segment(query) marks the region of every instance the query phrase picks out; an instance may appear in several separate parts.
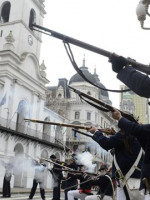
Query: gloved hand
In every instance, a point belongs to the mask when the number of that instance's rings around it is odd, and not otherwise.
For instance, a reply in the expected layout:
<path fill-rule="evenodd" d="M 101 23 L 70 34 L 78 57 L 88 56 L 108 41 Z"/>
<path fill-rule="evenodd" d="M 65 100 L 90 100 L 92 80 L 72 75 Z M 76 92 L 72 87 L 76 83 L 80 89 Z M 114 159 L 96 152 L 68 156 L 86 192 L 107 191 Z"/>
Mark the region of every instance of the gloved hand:
<path fill-rule="evenodd" d="M 117 57 L 112 55 L 112 56 L 109 61 L 112 63 L 112 70 L 117 73 L 122 69 L 123 69 L 123 67 L 127 65 L 127 62 L 125 58 L 121 56 Z"/>

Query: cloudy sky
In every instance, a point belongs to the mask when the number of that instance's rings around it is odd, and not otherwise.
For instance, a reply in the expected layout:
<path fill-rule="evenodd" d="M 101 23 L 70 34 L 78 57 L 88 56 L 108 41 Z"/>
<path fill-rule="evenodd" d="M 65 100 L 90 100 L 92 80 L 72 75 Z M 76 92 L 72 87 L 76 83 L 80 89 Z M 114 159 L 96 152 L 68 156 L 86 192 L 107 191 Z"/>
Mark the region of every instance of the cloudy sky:
<path fill-rule="evenodd" d="M 43 26 L 53 30 L 85 42 L 111 52 L 113 52 L 126 57 L 130 57 L 145 64 L 150 64 L 150 31 L 142 30 L 136 16 L 136 8 L 139 2 L 139 0 L 99 0 L 45 0 L 45 9 L 47 13 L 45 16 Z M 62 41 L 49 36 L 43 35 L 43 41 L 41 55 L 41 60 L 44 59 L 47 70 L 47 77 L 50 81 L 50 86 L 57 85 L 59 78 L 67 78 L 68 80 L 76 73 L 70 62 L 63 45 Z M 111 65 L 108 61 L 108 58 L 102 56 L 78 47 L 72 45 L 73 54 L 79 67 L 83 64 L 82 63 L 85 54 L 85 59 L 86 65 L 91 73 L 93 73 L 95 67 L 101 81 L 108 89 L 119 89 L 120 82 L 116 79 L 116 74 L 112 72 Z M 115 107 L 119 106 L 119 94 L 109 92 L 109 96 Z M 148 18 L 145 25 L 150 27 L 150 21 Z"/>

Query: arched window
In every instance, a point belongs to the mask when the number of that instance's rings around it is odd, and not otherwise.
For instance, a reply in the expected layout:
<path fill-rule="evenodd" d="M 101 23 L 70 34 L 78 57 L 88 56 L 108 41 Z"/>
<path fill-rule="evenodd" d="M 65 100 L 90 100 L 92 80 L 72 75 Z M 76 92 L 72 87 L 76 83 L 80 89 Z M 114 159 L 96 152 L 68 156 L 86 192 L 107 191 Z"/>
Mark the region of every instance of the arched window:
<path fill-rule="evenodd" d="M 29 28 L 32 29 L 32 24 L 35 24 L 36 22 L 36 14 L 33 8 L 32 10 L 31 8 L 30 13 L 29 24 Z"/>
<path fill-rule="evenodd" d="M 41 153 L 41 158 L 48 159 L 48 154 L 47 150 L 43 150 Z"/>
<path fill-rule="evenodd" d="M 87 120 L 91 120 L 91 113 L 89 112 L 87 112 Z"/>
<path fill-rule="evenodd" d="M 80 117 L 80 112 L 76 111 L 75 114 L 75 119 L 79 119 Z"/>
<path fill-rule="evenodd" d="M 16 144 L 14 148 L 15 156 L 19 155 L 24 153 L 24 150 L 22 144 L 18 143 L 19 144 Z"/>
<path fill-rule="evenodd" d="M 16 127 L 16 131 L 18 131 L 24 133 L 25 131 L 25 120 L 23 119 L 28 118 L 30 118 L 30 112 L 28 104 L 25 100 L 21 100 L 19 103 L 17 110 L 17 118 Z"/>
<path fill-rule="evenodd" d="M 26 170 L 22 170 L 20 169 L 24 168 L 25 164 L 24 155 L 24 149 L 22 144 L 21 143 L 17 143 L 14 148 L 15 156 L 13 160 L 14 160 L 14 166 L 13 170 L 14 178 L 14 187 L 23 187 L 24 181 L 23 183 L 23 179 L 25 171 Z"/>
<path fill-rule="evenodd" d="M 58 99 L 62 98 L 62 94 L 60 92 L 58 95 Z"/>
<path fill-rule="evenodd" d="M 10 2 L 4 2 L 3 7 L 2 5 L 0 20 L 1 22 L 6 23 L 4 22 L 9 22 L 10 10 L 11 5 Z"/>
<path fill-rule="evenodd" d="M 48 124 L 44 124 L 43 127 L 43 139 L 48 140 L 46 141 L 50 141 L 51 127 L 52 126 Z M 50 117 L 49 116 L 45 118 L 44 121 L 48 122 L 49 120 L 50 122 Z"/>
<path fill-rule="evenodd" d="M 58 126 L 56 126 L 55 133 L 55 143 L 57 144 L 61 144 L 63 141 L 63 132 L 61 131 L 63 131 L 62 127 Z"/>

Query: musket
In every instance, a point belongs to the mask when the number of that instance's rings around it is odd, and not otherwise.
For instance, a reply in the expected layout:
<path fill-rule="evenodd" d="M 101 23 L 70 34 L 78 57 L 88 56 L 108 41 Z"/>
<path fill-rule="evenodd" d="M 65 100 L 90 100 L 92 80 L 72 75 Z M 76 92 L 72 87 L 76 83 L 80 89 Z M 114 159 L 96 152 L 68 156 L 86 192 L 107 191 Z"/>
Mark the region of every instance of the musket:
<path fill-rule="evenodd" d="M 65 188 L 64 190 L 67 190 L 72 188 L 77 187 L 80 185 L 84 184 L 93 180 L 93 178 L 90 178 L 85 181 L 75 185 Z M 98 175 L 94 178 L 98 178 L 102 175 Z"/>
<path fill-rule="evenodd" d="M 70 168 L 64 165 L 64 164 L 68 164 L 66 163 L 62 161 L 63 162 L 58 161 L 54 162 L 54 161 L 43 158 L 41 158 L 47 162 L 49 162 L 58 166 L 62 167 L 63 168 L 64 167 L 69 170 L 72 170 L 72 168 Z M 58 162 L 60 163 L 57 163 Z"/>
<path fill-rule="evenodd" d="M 61 126 L 73 128 L 78 129 L 80 129 L 88 130 L 92 127 L 90 126 L 84 126 L 71 124 L 61 123 L 53 122 L 49 121 L 45 121 L 34 119 L 25 119 L 23 120 L 32 122 L 36 123 L 39 123 L 53 125 Z M 109 128 L 104 129 L 98 128 L 99 131 L 100 129 L 100 131 L 109 135 L 114 135 L 114 131 L 113 133 L 112 129 L 107 129 Z"/>
<path fill-rule="evenodd" d="M 71 169 L 73 170 L 71 170 L 63 168 L 62 169 L 58 168 L 53 168 L 53 170 L 62 171 L 70 172 L 76 174 L 81 174 L 85 173 L 90 175 L 97 176 L 97 174 L 89 172 L 84 172 L 76 170 Z"/>
<path fill-rule="evenodd" d="M 36 31 L 41 32 L 43 33 L 51 36 L 61 40 L 65 43 L 69 43 L 85 49 L 101 55 L 109 58 L 110 60 L 112 56 L 117 58 L 119 55 L 116 54 L 105 50 L 92 45 L 81 41 L 68 36 L 52 30 L 41 26 L 36 24 L 32 24 L 31 28 Z M 130 58 L 125 58 L 128 64 L 130 64 L 136 69 L 149 75 L 150 75 L 150 69 L 149 65 L 147 65 L 137 62 L 134 60 Z"/>
<path fill-rule="evenodd" d="M 84 173 L 81 171 L 73 170 L 73 169 L 66 166 L 64 166 L 55 162 L 51 160 L 45 159 L 43 157 L 43 161 L 44 160 L 47 162 L 49 162 L 58 166 L 63 167 L 61 168 L 53 168 L 56 169 L 58 171 L 66 171 L 74 173 Z M 93 175 L 97 175 L 95 173 L 85 172 L 88 174 Z M 50 171 L 50 170 L 49 169 L 49 171 Z"/>
<path fill-rule="evenodd" d="M 88 103 L 92 105 L 93 106 L 94 106 L 99 109 L 104 109 L 98 106 L 99 105 L 103 106 L 103 107 L 107 109 L 103 111 L 109 112 L 108 111 L 114 112 L 113 111 L 117 108 L 112 107 L 111 105 L 107 104 L 102 101 L 91 96 L 76 89 L 70 86 L 67 86 L 77 94 L 84 100 Z M 137 121 L 132 114 L 127 113 L 122 111 L 118 109 L 116 109 L 120 111 L 121 115 L 131 121 L 137 122 Z M 87 99 L 90 100 L 90 101 L 85 100 Z M 89 102 L 92 101 L 94 103 Z M 86 99 L 82 98 L 85 97 Z"/>

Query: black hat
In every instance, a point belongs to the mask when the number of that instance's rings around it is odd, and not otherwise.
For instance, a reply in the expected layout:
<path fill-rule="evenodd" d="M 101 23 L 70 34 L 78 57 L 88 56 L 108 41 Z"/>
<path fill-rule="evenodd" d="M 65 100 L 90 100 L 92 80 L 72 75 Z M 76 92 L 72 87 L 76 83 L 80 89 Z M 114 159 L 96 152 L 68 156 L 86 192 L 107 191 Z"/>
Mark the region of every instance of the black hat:
<path fill-rule="evenodd" d="M 50 157 L 50 159 L 56 159 L 56 157 L 53 153 Z"/>
<path fill-rule="evenodd" d="M 83 167 L 85 166 L 81 164 L 77 164 L 77 166 L 81 168 L 82 167 Z"/>
<path fill-rule="evenodd" d="M 101 165 L 100 169 L 97 171 L 106 170 L 107 170 L 107 166 L 105 165 Z"/>

